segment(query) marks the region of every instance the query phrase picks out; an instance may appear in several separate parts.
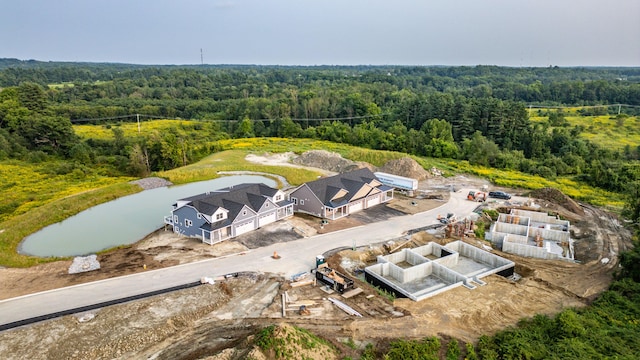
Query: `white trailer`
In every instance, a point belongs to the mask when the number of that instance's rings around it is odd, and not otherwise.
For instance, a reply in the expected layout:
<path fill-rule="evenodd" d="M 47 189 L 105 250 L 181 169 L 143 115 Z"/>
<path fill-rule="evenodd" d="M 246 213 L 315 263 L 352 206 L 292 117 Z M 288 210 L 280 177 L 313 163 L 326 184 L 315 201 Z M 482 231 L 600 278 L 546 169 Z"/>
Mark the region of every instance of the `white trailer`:
<path fill-rule="evenodd" d="M 390 174 L 382 172 L 375 172 L 374 174 L 383 184 L 397 188 L 405 190 L 413 191 L 417 190 L 418 186 L 418 180 L 416 179 Z"/>

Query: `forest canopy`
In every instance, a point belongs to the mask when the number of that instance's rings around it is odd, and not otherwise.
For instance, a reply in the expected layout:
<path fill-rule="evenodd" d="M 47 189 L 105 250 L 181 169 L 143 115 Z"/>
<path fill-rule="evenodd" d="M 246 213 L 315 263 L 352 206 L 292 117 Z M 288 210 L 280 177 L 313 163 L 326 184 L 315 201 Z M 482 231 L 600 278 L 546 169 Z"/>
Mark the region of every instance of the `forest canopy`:
<path fill-rule="evenodd" d="M 383 66 L 323 66 L 311 67 L 206 65 L 202 66 L 148 66 L 121 64 L 54 63 L 0 58 L 0 157 L 39 161 L 51 156 L 85 164 L 99 164 L 123 173 L 138 176 L 191 163 L 210 151 L 212 141 L 225 138 L 278 137 L 322 139 L 374 149 L 393 150 L 421 156 L 466 160 L 471 164 L 523 172 L 550 178 L 569 176 L 607 190 L 622 192 L 640 173 L 638 144 L 615 147 L 590 141 L 587 133 L 597 131 L 581 125 L 572 126 L 566 118 L 570 112 L 557 107 L 580 107 L 571 115 L 604 117 L 612 125 L 635 136 L 639 127 L 636 117 L 640 111 L 640 68 L 512 68 L 491 66 L 457 67 Z M 156 131 L 136 138 L 125 138 L 116 126 L 121 121 L 140 121 L 147 119 L 191 119 L 193 124 L 171 132 Z M 73 124 L 96 124 L 113 129 L 112 140 L 82 139 L 74 134 Z M 545 121 L 532 121 L 532 117 L 542 117 Z"/>

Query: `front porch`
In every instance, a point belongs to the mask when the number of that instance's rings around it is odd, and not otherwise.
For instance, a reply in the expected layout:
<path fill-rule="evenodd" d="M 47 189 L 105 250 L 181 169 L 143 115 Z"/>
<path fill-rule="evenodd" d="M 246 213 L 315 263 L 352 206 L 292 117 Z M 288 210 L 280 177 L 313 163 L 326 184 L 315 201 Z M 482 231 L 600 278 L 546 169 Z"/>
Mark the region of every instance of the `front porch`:
<path fill-rule="evenodd" d="M 231 226 L 226 227 L 209 231 L 202 229 L 202 242 L 211 245 L 215 244 L 228 239 L 231 237 Z"/>

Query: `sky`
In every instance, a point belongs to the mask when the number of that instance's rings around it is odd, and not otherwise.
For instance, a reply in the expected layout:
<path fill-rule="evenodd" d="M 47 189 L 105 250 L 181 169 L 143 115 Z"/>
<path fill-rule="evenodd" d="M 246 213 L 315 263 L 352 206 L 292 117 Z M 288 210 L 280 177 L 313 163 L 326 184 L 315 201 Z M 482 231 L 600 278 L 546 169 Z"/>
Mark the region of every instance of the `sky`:
<path fill-rule="evenodd" d="M 0 58 L 17 58 L 22 60 L 103 62 L 145 64 L 231 64 L 292 65 L 480 65 L 527 66 L 640 66 L 640 0 L 300 0 L 5 0 L 0 8 Z"/>

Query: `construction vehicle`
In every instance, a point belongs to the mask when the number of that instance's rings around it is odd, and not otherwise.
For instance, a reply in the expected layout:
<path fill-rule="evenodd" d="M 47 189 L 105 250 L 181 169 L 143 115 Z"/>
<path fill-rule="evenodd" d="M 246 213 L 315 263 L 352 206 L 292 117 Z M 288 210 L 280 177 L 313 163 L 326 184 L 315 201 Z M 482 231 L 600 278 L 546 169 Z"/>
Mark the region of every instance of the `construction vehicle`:
<path fill-rule="evenodd" d="M 470 190 L 467 196 L 467 199 L 471 201 L 484 202 L 487 200 L 487 193 L 485 192 Z"/>
<path fill-rule="evenodd" d="M 317 266 L 315 270 L 316 279 L 321 282 L 325 284 L 332 289 L 342 294 L 343 293 L 354 288 L 354 281 L 345 275 L 338 272 L 328 267 L 322 255 L 316 256 L 316 264 Z"/>

